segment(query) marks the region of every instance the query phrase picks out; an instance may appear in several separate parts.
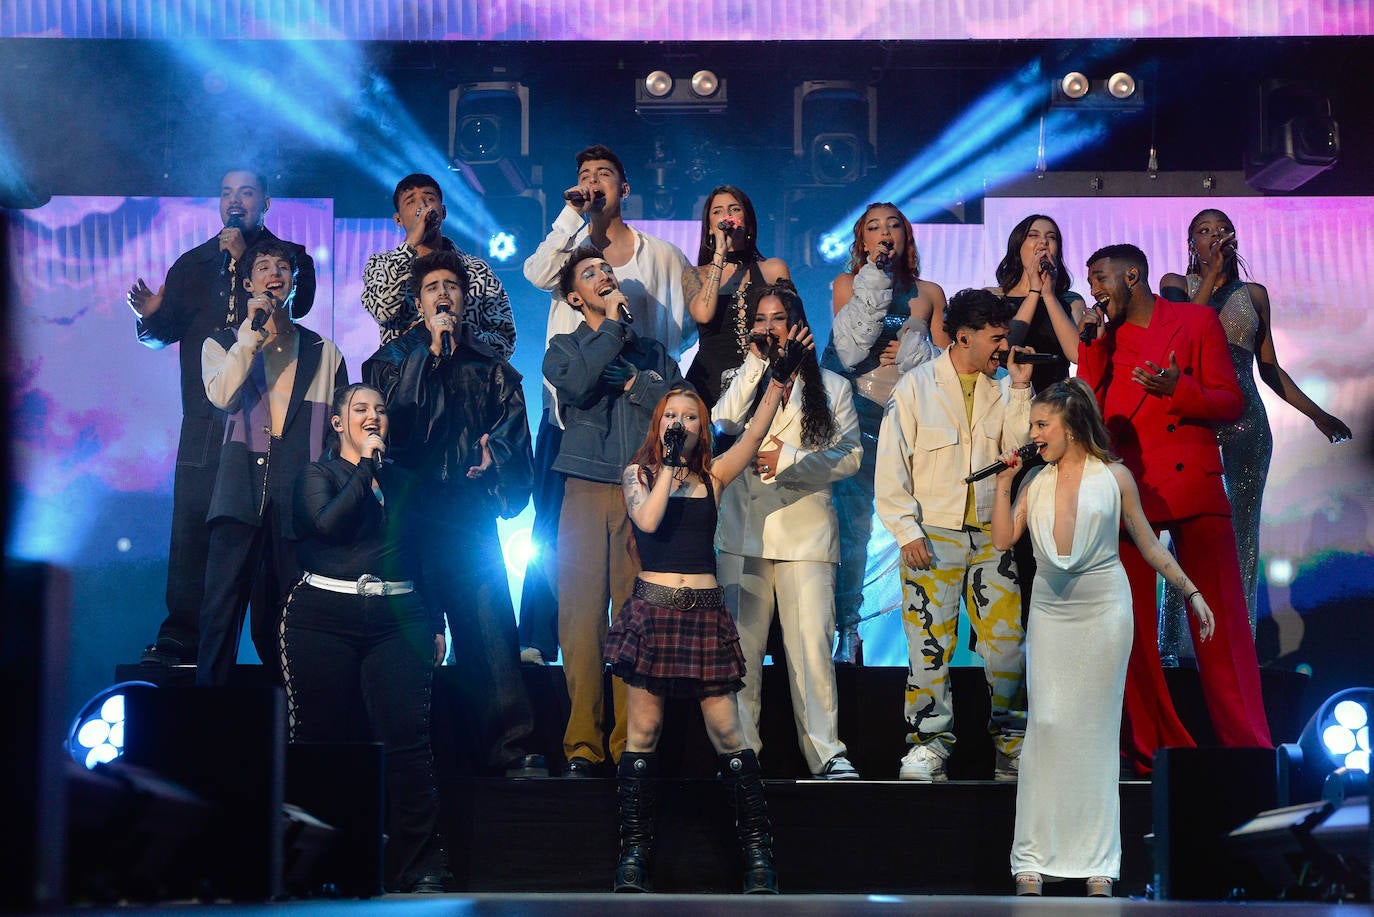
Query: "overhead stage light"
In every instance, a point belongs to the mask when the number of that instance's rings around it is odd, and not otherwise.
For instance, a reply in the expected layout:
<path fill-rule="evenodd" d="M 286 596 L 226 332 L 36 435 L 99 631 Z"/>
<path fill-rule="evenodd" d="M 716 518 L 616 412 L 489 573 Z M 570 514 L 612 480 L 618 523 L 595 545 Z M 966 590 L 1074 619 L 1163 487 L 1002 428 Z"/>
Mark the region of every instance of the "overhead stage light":
<path fill-rule="evenodd" d="M 724 111 L 728 101 L 726 93 L 726 81 L 711 70 L 701 68 L 689 78 L 675 78 L 665 70 L 655 70 L 636 83 L 636 113 L 643 114 L 655 113 L 714 114 Z"/>
<path fill-rule="evenodd" d="M 876 89 L 864 83 L 816 80 L 804 82 L 794 89 L 794 116 L 793 153 L 813 183 L 820 185 L 842 185 L 857 181 L 867 173 L 875 157 L 877 132 L 876 117 Z"/>
<path fill-rule="evenodd" d="M 1089 79 L 1082 72 L 1074 71 L 1064 76 L 1060 82 L 1060 87 L 1065 97 L 1072 99 L 1079 99 L 1087 95 L 1091 87 Z"/>
<path fill-rule="evenodd" d="M 1117 99 L 1129 99 L 1136 91 L 1136 82 L 1133 76 L 1125 72 L 1117 72 L 1107 79 L 1106 84 L 1108 94 Z"/>
<path fill-rule="evenodd" d="M 703 98 L 707 98 L 715 94 L 719 88 L 720 83 L 718 78 L 714 72 L 709 70 L 700 70 L 693 75 L 690 85 L 695 94 Z"/>
<path fill-rule="evenodd" d="M 1245 181 L 1257 191 L 1292 191 L 1337 164 L 1341 150 L 1340 128 L 1333 116 L 1330 98 L 1314 84 L 1302 81 L 1270 80 L 1258 86 L 1258 106 L 1245 159 Z"/>
<path fill-rule="evenodd" d="M 454 168 L 462 174 L 478 194 L 519 194 L 528 187 L 523 166 L 529 155 L 529 103 L 528 88 L 518 82 L 481 82 L 461 85 L 450 91 L 449 154 Z"/>
<path fill-rule="evenodd" d="M 661 98 L 667 96 L 672 90 L 674 82 L 671 76 L 662 70 L 657 70 L 650 73 L 644 80 L 645 91 L 654 98 Z"/>

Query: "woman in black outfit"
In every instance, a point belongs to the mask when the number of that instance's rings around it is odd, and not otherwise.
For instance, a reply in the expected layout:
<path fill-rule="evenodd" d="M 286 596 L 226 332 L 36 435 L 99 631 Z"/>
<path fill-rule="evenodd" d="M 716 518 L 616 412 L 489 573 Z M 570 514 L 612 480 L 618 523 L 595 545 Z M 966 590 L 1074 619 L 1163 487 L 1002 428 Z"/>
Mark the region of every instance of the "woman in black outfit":
<path fill-rule="evenodd" d="M 745 296 L 750 285 L 760 285 L 790 278 L 789 268 L 781 258 L 764 258 L 757 248 L 758 223 L 752 203 L 743 190 L 722 184 L 707 196 L 702 215 L 702 234 L 697 267 L 684 271 L 683 284 L 691 316 L 696 323 L 699 337 L 699 349 L 685 376 L 711 408 L 744 360 L 749 330 L 744 322 Z"/>
<path fill-rule="evenodd" d="M 430 745 L 429 720 L 433 669 L 445 656 L 443 621 L 427 611 L 413 585 L 415 548 L 408 541 L 408 514 L 413 478 L 402 469 L 382 460 L 388 423 L 383 395 L 367 385 L 341 386 L 332 402 L 330 426 L 337 441 L 323 460 L 307 465 L 297 483 L 294 508 L 303 577 L 287 598 L 282 625 L 281 644 L 292 742 L 381 741 L 385 752 L 388 840 L 383 878 L 388 891 L 441 892 L 452 877 L 437 832 L 438 801 Z"/>
<path fill-rule="evenodd" d="M 610 629 L 603 654 L 614 674 L 628 684 L 627 745 L 618 765 L 621 849 L 614 887 L 615 891 L 645 891 L 654 840 L 654 780 L 665 699 L 672 695 L 698 698 L 708 734 L 718 754 L 720 774 L 732 789 L 736 810 L 736 826 L 745 862 L 744 893 L 778 893 L 771 834 L 756 751 L 745 746 L 735 695 L 743 685 L 745 665 L 737 631 L 715 575 L 714 538 L 720 494 L 727 485 L 750 466 L 804 354 L 813 349 L 809 330 L 795 324 L 773 359 L 772 376 L 747 428 L 728 451 L 712 460 L 710 416 L 700 396 L 688 390 L 671 391 L 657 404 L 647 437 L 623 473 L 622 484 L 642 569 L 630 598 Z"/>

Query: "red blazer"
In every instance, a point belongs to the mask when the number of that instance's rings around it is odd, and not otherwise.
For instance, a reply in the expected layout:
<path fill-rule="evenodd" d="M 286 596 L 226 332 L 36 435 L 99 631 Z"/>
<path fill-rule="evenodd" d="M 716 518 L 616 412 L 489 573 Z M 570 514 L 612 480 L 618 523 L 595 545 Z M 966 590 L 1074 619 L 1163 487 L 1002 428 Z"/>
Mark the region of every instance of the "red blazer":
<path fill-rule="evenodd" d="M 1077 372 L 1095 391 L 1116 451 L 1136 478 L 1146 516 L 1154 523 L 1200 515 L 1231 515 L 1222 480 L 1222 467 L 1214 425 L 1236 420 L 1243 410 L 1243 400 L 1225 334 L 1214 309 L 1189 303 L 1175 303 L 1158 296 L 1150 324 L 1144 331 L 1140 356 L 1166 368 L 1173 351 L 1181 370 L 1172 396 L 1150 396 L 1130 378 L 1133 366 L 1115 357 L 1117 340 L 1114 329 L 1098 340 L 1080 346 Z"/>

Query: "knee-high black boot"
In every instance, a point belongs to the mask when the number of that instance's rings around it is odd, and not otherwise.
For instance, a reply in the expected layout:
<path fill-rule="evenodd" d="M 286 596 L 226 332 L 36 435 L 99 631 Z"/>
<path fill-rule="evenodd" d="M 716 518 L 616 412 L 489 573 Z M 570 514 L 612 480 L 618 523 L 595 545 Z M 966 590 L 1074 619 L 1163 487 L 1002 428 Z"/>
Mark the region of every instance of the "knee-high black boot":
<path fill-rule="evenodd" d="M 617 866 L 613 892 L 648 892 L 649 866 L 654 844 L 654 808 L 656 796 L 656 752 L 640 753 L 624 751 L 618 766 L 618 792 L 620 812 L 620 858 Z"/>
<path fill-rule="evenodd" d="M 753 749 L 746 749 L 719 756 L 720 772 L 731 788 L 735 807 L 736 825 L 744 859 L 745 873 L 743 890 L 745 894 L 779 894 L 772 847 L 773 842 L 759 763 Z"/>

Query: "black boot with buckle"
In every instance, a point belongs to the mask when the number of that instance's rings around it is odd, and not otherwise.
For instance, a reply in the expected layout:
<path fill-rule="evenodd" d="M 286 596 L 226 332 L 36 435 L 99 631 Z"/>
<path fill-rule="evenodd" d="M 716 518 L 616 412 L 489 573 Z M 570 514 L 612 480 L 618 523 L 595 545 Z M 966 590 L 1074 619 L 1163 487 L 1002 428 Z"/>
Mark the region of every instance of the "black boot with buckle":
<path fill-rule="evenodd" d="M 759 763 L 752 748 L 719 756 L 720 773 L 731 789 L 735 808 L 736 826 L 744 858 L 745 874 L 743 892 L 747 894 L 779 894 L 773 855 L 773 842 Z"/>
<path fill-rule="evenodd" d="M 654 809 L 656 794 L 655 778 L 657 754 L 625 751 L 619 763 L 617 788 L 620 811 L 620 857 L 616 870 L 613 892 L 648 892 L 649 866 L 654 844 Z"/>

